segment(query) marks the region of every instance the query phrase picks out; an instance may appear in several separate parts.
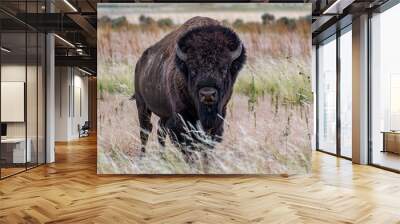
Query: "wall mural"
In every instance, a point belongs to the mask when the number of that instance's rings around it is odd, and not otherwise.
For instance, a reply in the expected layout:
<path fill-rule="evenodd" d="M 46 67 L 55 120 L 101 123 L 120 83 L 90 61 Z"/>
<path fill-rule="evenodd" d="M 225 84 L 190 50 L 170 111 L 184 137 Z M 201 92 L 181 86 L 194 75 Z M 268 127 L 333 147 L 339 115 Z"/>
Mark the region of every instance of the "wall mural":
<path fill-rule="evenodd" d="M 306 173 L 310 170 L 311 148 L 311 139 L 313 127 L 313 98 L 311 86 L 311 4 L 284 4 L 262 3 L 212 4 L 192 3 L 182 4 L 160 3 L 105 3 L 98 5 L 98 168 L 98 174 L 291 174 Z"/>

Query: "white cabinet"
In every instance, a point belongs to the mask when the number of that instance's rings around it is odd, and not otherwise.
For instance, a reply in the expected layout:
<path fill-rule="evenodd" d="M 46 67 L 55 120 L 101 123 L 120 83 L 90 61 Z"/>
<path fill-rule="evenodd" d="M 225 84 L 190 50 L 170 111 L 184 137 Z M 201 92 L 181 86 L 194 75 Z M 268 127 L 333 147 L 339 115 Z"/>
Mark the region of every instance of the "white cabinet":
<path fill-rule="evenodd" d="M 32 149 L 32 143 L 31 139 L 27 139 L 26 143 L 24 138 L 10 138 L 6 139 L 2 139 L 1 142 L 2 146 L 4 146 L 8 148 L 11 148 L 12 154 L 12 163 L 20 163 L 31 162 L 32 160 L 32 152 L 31 147 Z M 27 142 L 26 152 L 25 149 L 25 145 Z"/>

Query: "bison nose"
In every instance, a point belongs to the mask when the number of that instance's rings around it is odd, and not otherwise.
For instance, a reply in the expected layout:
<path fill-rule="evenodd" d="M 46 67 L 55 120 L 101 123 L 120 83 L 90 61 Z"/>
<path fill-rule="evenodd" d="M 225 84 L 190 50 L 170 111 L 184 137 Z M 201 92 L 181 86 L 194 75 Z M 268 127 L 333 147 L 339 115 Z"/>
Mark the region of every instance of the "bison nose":
<path fill-rule="evenodd" d="M 218 94 L 216 89 L 211 87 L 204 87 L 199 90 L 200 102 L 207 104 L 214 104 L 217 100 Z"/>

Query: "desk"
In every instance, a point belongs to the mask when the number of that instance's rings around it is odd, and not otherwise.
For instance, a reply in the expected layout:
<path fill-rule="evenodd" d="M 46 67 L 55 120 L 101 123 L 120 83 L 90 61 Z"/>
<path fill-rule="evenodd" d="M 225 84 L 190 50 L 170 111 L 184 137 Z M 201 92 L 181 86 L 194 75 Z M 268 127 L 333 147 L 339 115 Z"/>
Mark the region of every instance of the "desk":
<path fill-rule="evenodd" d="M 398 154 L 400 154 L 400 132 L 396 131 L 385 131 L 387 132 L 382 132 L 383 134 L 383 151 L 381 152 L 390 152 Z"/>
<path fill-rule="evenodd" d="M 12 163 L 16 164 L 21 163 L 31 162 L 31 143 L 32 145 L 31 139 L 28 138 L 26 142 L 28 143 L 26 149 L 27 149 L 25 153 L 25 138 L 8 138 L 4 139 L 1 139 L 1 147 L 2 152 L 1 153 L 2 159 L 5 159 L 6 163 Z"/>

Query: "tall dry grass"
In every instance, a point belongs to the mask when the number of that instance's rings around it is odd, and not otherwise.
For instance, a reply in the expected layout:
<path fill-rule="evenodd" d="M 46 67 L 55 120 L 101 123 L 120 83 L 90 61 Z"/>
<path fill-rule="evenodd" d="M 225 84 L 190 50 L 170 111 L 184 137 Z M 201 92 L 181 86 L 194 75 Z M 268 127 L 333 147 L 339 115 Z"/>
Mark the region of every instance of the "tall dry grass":
<path fill-rule="evenodd" d="M 235 93 L 229 104 L 225 125 L 224 140 L 212 150 L 201 153 L 195 152 L 194 163 L 187 163 L 183 157 L 182 153 L 169 142 L 165 148 L 159 147 L 155 134 L 158 118 L 153 116 L 152 121 L 154 128 L 149 141 L 146 154 L 140 156 L 140 147 L 139 128 L 135 103 L 127 99 L 134 92 L 133 81 L 135 64 L 143 51 L 169 33 L 174 28 L 141 27 L 133 24 L 116 28 L 106 25 L 98 27 L 98 89 L 99 93 L 98 110 L 99 127 L 98 132 L 98 173 L 124 173 L 128 174 L 161 173 L 216 173 L 220 174 L 233 173 L 237 174 L 250 173 L 264 174 L 303 173 L 310 170 L 312 115 L 311 117 L 312 97 L 310 79 L 310 46 L 309 25 L 300 20 L 294 30 L 280 24 L 272 26 L 252 25 L 235 29 L 246 47 L 248 60 L 235 85 Z M 205 163 L 206 156 L 210 162 Z"/>
<path fill-rule="evenodd" d="M 227 174 L 258 174 L 307 173 L 310 168 L 310 145 L 306 121 L 299 110 L 286 108 L 276 114 L 267 99 L 260 102 L 253 112 L 249 113 L 246 106 L 247 100 L 246 96 L 235 95 L 229 104 L 225 127 L 223 142 L 216 145 L 215 149 L 204 151 L 209 160 L 207 166 L 204 161 L 204 154 L 195 151 L 194 163 L 188 163 L 181 152 L 168 141 L 165 148 L 161 147 L 157 141 L 156 131 L 152 131 L 144 157 L 140 152 L 139 126 L 135 102 L 130 101 L 128 97 L 106 94 L 104 100 L 100 101 L 98 111 L 99 126 L 98 141 L 99 145 L 98 160 L 98 172 L 105 174 L 119 173 L 124 174 L 191 174 L 204 173 Z M 153 116 L 152 121 L 155 130 L 157 127 L 157 118 Z"/>

